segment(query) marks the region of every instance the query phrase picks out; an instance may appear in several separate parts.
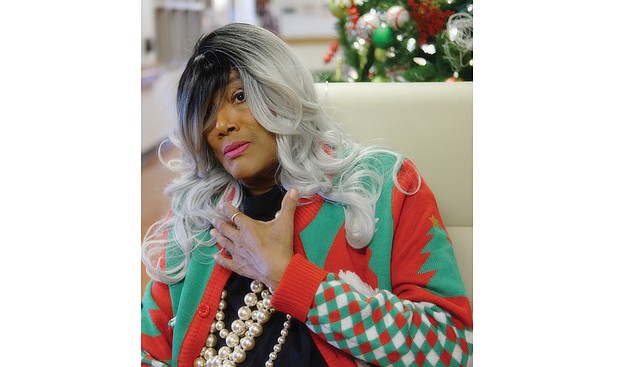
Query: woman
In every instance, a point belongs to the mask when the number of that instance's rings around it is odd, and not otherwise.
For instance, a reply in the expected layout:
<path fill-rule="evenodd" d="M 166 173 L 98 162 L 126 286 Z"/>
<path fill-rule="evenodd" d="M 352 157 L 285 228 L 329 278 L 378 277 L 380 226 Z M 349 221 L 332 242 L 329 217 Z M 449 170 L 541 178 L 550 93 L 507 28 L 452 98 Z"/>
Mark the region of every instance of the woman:
<path fill-rule="evenodd" d="M 261 28 L 245 24 L 230 24 L 200 38 L 179 81 L 177 95 L 178 127 L 172 138 L 183 154 L 181 160 L 170 163 L 181 175 L 165 191 L 172 197 L 172 210 L 147 236 L 143 245 L 143 260 L 152 279 L 145 291 L 142 309 L 142 364 L 157 366 L 279 366 L 434 365 L 441 366 L 468 365 L 472 351 L 472 313 L 433 194 L 417 172 L 412 162 L 389 150 L 357 145 L 325 114 L 319 104 L 311 74 L 280 39 Z"/>

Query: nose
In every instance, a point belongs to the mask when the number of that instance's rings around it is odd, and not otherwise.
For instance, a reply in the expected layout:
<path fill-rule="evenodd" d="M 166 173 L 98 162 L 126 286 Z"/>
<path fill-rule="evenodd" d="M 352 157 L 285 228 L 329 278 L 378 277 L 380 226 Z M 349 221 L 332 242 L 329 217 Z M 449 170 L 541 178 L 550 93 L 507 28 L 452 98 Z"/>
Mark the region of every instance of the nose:
<path fill-rule="evenodd" d="M 239 129 L 239 124 L 234 116 L 234 112 L 225 106 L 223 106 L 216 114 L 215 124 L 215 128 L 219 136 L 225 136 Z"/>

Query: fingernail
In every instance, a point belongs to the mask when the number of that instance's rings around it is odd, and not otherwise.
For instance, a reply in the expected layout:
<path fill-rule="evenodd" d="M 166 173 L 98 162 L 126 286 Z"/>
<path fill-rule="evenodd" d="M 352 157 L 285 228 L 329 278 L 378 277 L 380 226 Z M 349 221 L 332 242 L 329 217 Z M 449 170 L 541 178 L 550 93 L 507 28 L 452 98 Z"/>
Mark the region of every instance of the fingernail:
<path fill-rule="evenodd" d="M 297 200 L 298 196 L 298 192 L 297 189 L 293 188 L 291 189 L 291 193 L 290 197 L 295 200 Z"/>

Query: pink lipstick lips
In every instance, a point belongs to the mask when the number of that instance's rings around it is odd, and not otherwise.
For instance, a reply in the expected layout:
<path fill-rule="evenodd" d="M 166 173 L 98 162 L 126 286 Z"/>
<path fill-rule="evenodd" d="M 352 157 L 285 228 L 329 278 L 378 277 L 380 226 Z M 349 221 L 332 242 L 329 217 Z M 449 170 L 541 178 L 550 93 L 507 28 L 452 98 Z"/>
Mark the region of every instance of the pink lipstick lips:
<path fill-rule="evenodd" d="M 231 158 L 235 158 L 238 156 L 250 147 L 250 142 L 246 141 L 238 141 L 225 146 L 224 149 L 224 155 L 228 158 L 233 159 Z"/>

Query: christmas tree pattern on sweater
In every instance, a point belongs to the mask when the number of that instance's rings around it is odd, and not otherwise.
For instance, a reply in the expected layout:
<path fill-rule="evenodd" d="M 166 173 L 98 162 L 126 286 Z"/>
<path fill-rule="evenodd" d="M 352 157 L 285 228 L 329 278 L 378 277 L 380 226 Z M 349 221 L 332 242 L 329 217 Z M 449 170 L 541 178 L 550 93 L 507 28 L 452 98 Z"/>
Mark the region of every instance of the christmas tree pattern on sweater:
<path fill-rule="evenodd" d="M 429 219 L 432 223 L 431 229 L 427 232 L 427 236 L 432 236 L 421 252 L 421 254 L 427 257 L 417 275 L 427 274 L 430 278 L 426 288 L 443 297 L 466 296 L 466 294 L 453 250 L 452 245 L 448 239 L 448 234 L 442 227 L 438 219 L 433 215 Z"/>

